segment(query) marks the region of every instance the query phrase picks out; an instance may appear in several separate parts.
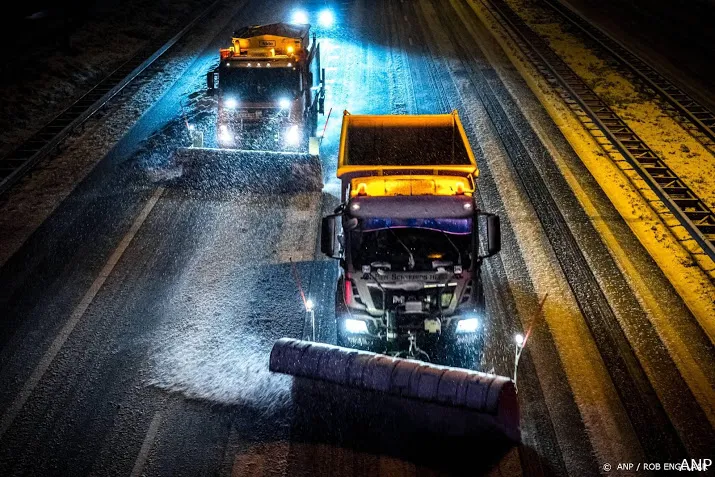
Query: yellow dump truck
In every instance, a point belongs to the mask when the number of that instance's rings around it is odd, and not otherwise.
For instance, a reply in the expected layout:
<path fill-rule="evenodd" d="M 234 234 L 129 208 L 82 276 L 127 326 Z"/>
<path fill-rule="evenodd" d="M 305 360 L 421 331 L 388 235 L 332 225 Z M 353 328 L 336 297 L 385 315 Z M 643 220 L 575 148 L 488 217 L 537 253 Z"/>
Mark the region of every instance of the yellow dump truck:
<path fill-rule="evenodd" d="M 449 460 L 466 452 L 484 456 L 499 455 L 520 439 L 520 418 L 514 383 L 508 378 L 474 370 L 475 363 L 449 362 L 461 352 L 479 352 L 484 333 L 488 330 L 481 274 L 482 261 L 500 251 L 500 218 L 477 210 L 474 198 L 478 168 L 457 111 L 450 114 L 417 116 L 373 116 L 344 114 L 337 173 L 342 182 L 342 204 L 322 221 L 321 251 L 341 261 L 335 304 L 338 346 L 285 338 L 274 343 L 268 369 L 293 376 L 291 395 L 298 411 L 296 429 L 310 429 L 310 438 L 345 446 L 370 444 L 369 451 L 418 459 L 426 453 Z M 463 370 L 443 364 L 473 368 Z"/>
<path fill-rule="evenodd" d="M 335 307 L 338 345 L 439 362 L 449 362 L 467 353 L 479 353 L 487 325 L 481 270 L 483 260 L 500 251 L 499 217 L 478 210 L 474 198 L 478 170 L 475 159 L 457 112 L 439 115 L 395 116 L 350 115 L 346 110 L 343 119 L 337 174 L 342 184 L 342 202 L 333 215 L 323 218 L 320 246 L 324 254 L 340 260 L 341 270 L 337 286 Z M 486 229 L 485 237 L 480 236 L 479 229 Z"/>
<path fill-rule="evenodd" d="M 310 25 L 297 25 L 285 23 L 276 23 L 242 28 L 234 32 L 230 46 L 220 50 L 220 62 L 217 68 L 207 73 L 207 85 L 210 90 L 218 90 L 218 112 L 216 133 L 218 147 L 237 149 L 307 151 L 312 136 L 314 148 L 318 114 L 322 114 L 325 91 L 324 72 L 320 65 L 320 48 L 315 36 L 310 37 Z"/>

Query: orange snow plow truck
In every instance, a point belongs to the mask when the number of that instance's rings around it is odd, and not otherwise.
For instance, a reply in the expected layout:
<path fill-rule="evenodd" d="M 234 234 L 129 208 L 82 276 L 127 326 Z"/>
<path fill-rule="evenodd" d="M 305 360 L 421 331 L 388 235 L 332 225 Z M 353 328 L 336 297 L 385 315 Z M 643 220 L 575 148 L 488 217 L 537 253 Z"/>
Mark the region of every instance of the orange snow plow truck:
<path fill-rule="evenodd" d="M 335 323 L 338 346 L 283 338 L 274 344 L 270 359 L 270 371 L 293 375 L 293 398 L 303 407 L 316 407 L 305 426 L 332 429 L 332 439 L 355 433 L 357 442 L 376 442 L 429 452 L 453 442 L 477 441 L 488 446 L 500 441 L 510 444 L 520 441 L 519 415 L 515 386 L 510 378 L 474 371 L 475 361 L 469 361 L 462 368 L 441 365 L 452 355 L 463 353 L 479 356 L 487 323 L 481 275 L 483 261 L 501 250 L 499 217 L 478 210 L 474 197 L 478 168 L 457 112 L 437 115 L 353 115 L 344 112 L 337 173 L 342 183 L 342 203 L 322 223 L 321 248 L 325 255 L 339 260 L 340 272 L 336 288 Z"/>
<path fill-rule="evenodd" d="M 325 76 L 320 64 L 320 46 L 315 35 L 310 36 L 310 24 L 274 23 L 241 28 L 233 33 L 231 47 L 220 49 L 220 62 L 218 67 L 207 74 L 207 85 L 210 90 L 218 90 L 217 142 L 223 148 L 300 152 L 307 152 L 311 148 L 316 156 L 319 140 L 316 136 L 318 114 L 323 114 L 325 91 Z"/>

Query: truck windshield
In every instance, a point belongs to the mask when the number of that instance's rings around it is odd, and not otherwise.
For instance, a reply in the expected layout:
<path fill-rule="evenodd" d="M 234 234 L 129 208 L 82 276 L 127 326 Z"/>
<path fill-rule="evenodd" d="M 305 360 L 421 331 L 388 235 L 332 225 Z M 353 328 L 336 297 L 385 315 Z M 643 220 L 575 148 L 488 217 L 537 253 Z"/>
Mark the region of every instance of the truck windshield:
<path fill-rule="evenodd" d="M 221 68 L 219 79 L 219 86 L 224 93 L 234 94 L 242 99 L 250 101 L 271 101 L 284 97 L 295 98 L 299 95 L 300 84 L 298 71 L 288 68 L 251 68 L 245 67 L 235 68 Z"/>
<path fill-rule="evenodd" d="M 350 249 L 352 265 L 358 271 L 364 265 L 370 265 L 376 262 L 388 262 L 392 271 L 430 271 L 435 269 L 434 265 L 438 262 L 448 262 L 454 265 L 461 264 L 464 269 L 469 269 L 471 265 L 472 218 L 454 219 L 406 219 L 370 218 L 368 219 L 359 219 L 357 227 L 350 231 Z M 410 261 L 414 259 L 414 267 L 410 268 Z"/>

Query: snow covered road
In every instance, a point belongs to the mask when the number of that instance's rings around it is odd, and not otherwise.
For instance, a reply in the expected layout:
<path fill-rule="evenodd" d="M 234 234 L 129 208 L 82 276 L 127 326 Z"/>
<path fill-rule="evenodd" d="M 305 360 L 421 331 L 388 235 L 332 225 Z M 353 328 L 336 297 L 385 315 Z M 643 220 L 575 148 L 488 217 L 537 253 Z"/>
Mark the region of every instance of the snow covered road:
<path fill-rule="evenodd" d="M 282 193 L 221 186 L 193 188 L 166 179 L 160 172 L 174 149 L 187 144 L 181 112 L 209 129 L 215 121 L 204 86 L 205 73 L 215 64 L 217 47 L 238 24 L 265 23 L 287 17 L 293 4 L 250 2 L 230 20 L 221 17 L 167 62 L 181 66 L 163 73 L 162 88 L 141 91 L 92 126 L 24 186 L 28 195 L 62 165 L 94 149 L 95 156 L 44 206 L 26 211 L 28 224 L 1 238 L 0 249 L 9 251 L 0 272 L 0 410 L 0 475 L 442 475 L 468 464 L 468 474 L 490 471 L 507 475 L 598 475 L 604 462 L 643 462 L 661 450 L 673 458 L 710 458 L 702 453 L 715 447 L 714 416 L 715 352 L 672 286 L 643 249 L 493 39 L 468 6 L 458 1 L 400 2 L 354 0 L 338 4 L 339 27 L 321 33 L 328 84 L 326 111 L 333 109 L 321 152 L 324 190 L 301 185 Z M 336 162 L 341 110 L 357 113 L 438 113 L 460 111 L 480 166 L 479 200 L 484 209 L 502 215 L 504 248 L 500 256 L 487 262 L 485 280 L 489 334 L 481 369 L 512 375 L 515 333 L 534 329 L 518 369 L 523 445 L 503 455 L 465 455 L 462 462 L 441 463 L 438 456 L 379 455 L 295 436 L 289 380 L 266 371 L 272 341 L 283 336 L 298 338 L 310 336 L 293 266 L 307 295 L 316 303 L 318 340 L 335 342 L 333 307 L 337 266 L 316 251 L 320 219 L 337 205 Z M 629 273 L 595 221 L 603 221 L 647 279 Z M 664 342 L 658 319 L 665 314 L 681 332 L 682 343 Z M 22 220 L 23 210 L 8 206 L 4 221 Z M 575 191 L 568 174 L 579 175 L 581 189 Z M 100 147 L 93 142 L 97 135 L 110 138 Z M 258 164 L 251 173 L 271 174 Z"/>

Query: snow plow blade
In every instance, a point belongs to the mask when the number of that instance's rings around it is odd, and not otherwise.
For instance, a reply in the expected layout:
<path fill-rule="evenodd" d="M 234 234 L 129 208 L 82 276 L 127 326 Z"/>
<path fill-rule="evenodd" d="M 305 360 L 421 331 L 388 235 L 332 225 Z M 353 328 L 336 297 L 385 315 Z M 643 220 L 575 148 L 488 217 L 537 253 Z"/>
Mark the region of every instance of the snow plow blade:
<path fill-rule="evenodd" d="M 174 171 L 174 181 L 184 185 L 201 189 L 214 189 L 229 188 L 261 193 L 277 193 L 310 192 L 322 190 L 322 168 L 318 156 L 300 153 L 248 150 L 201 148 L 180 148 L 173 153 L 170 163 Z"/>
<path fill-rule="evenodd" d="M 427 445 L 432 453 L 436 446 L 446 446 L 453 452 L 456 443 L 468 450 L 476 443 L 483 447 L 510 446 L 520 441 L 519 414 L 515 386 L 509 378 L 462 369 L 435 365 L 413 360 L 397 358 L 320 343 L 284 338 L 274 344 L 270 357 L 269 371 L 293 375 L 292 399 L 299 411 L 307 415 L 307 425 L 314 429 L 321 426 L 332 430 L 333 436 L 344 437 L 352 432 L 357 442 L 383 441 L 392 445 L 399 443 L 412 451 Z"/>

